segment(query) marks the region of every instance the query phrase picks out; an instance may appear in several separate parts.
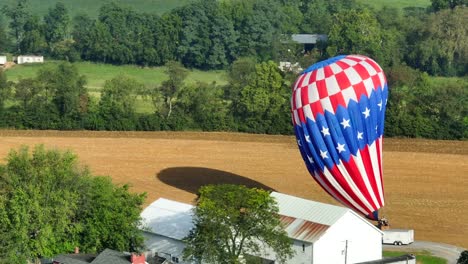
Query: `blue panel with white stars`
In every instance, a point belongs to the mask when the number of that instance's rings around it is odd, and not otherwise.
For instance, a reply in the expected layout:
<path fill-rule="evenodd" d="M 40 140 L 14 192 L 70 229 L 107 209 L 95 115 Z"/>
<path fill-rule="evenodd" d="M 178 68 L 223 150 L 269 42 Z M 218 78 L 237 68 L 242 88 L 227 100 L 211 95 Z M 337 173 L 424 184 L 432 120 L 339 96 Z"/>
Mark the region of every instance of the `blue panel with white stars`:
<path fill-rule="evenodd" d="M 335 114 L 325 110 L 324 115 L 318 114 L 315 121 L 308 118 L 306 122 L 294 128 L 301 154 L 308 168 L 311 173 L 318 169 L 323 172 L 325 165 L 329 170 L 342 161 L 348 162 L 352 155 L 356 156 L 358 151 L 372 144 L 383 135 L 384 128 L 385 106 L 387 102 L 388 93 L 388 89 L 385 85 L 382 90 L 380 87 L 372 92 L 369 98 L 365 96 L 360 97 L 358 102 L 351 100 L 348 103 L 348 107 L 338 106 Z"/>

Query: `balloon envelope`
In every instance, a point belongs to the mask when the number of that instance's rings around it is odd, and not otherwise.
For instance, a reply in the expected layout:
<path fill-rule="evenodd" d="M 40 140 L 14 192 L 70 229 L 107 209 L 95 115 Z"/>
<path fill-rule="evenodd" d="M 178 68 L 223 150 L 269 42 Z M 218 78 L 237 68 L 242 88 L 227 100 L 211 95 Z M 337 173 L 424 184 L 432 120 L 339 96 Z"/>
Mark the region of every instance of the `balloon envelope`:
<path fill-rule="evenodd" d="M 382 139 L 384 128 L 385 107 L 388 95 L 388 88 L 384 73 L 379 65 L 370 58 L 359 55 L 342 55 L 314 64 L 303 72 L 297 79 L 293 87 L 291 102 L 293 123 L 298 145 L 303 159 L 311 175 L 323 189 L 341 203 L 360 212 L 371 219 L 377 220 L 378 216 L 377 212 L 384 204 L 384 194 L 382 174 Z"/>

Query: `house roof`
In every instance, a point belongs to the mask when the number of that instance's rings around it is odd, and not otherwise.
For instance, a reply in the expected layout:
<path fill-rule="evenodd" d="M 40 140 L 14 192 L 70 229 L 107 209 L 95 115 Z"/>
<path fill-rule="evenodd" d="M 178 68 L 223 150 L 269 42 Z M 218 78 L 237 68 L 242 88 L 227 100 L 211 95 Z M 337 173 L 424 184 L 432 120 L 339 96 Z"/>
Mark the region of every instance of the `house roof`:
<path fill-rule="evenodd" d="M 280 219 L 289 237 L 300 241 L 315 242 L 333 225 L 347 213 L 351 213 L 361 220 L 369 224 L 373 229 L 378 230 L 377 228 L 366 221 L 352 210 L 348 208 L 317 202 L 289 195 L 276 192 L 272 192 L 271 196 L 275 198 L 278 204 Z M 190 231 L 194 226 L 192 220 L 194 206 L 187 204 L 160 198 L 144 209 L 141 215 L 143 222 L 143 229 L 151 233 L 178 240 L 181 240 L 188 235 Z"/>
<path fill-rule="evenodd" d="M 97 256 L 95 255 L 94 255 L 74 254 L 70 254 L 66 255 L 59 255 L 53 258 L 53 261 L 56 261 L 62 264 L 88 264 L 92 262 L 92 260 Z"/>
<path fill-rule="evenodd" d="M 330 226 L 316 223 L 292 217 L 280 215 L 280 220 L 284 227 L 289 237 L 297 240 L 310 242 L 312 243 L 316 241 L 327 231 Z"/>
<path fill-rule="evenodd" d="M 319 224 L 330 226 L 340 219 L 343 215 L 351 210 L 347 208 L 332 205 L 313 201 L 293 196 L 275 192 L 271 192 L 271 196 L 275 198 L 278 204 L 279 210 L 279 214 L 300 219 Z"/>
<path fill-rule="evenodd" d="M 53 261 L 59 262 L 61 264 L 127 264 L 131 263 L 130 260 L 130 254 L 117 251 L 109 249 L 106 249 L 98 255 L 94 254 L 75 254 L 59 255 L 53 258 Z"/>
<path fill-rule="evenodd" d="M 293 41 L 303 44 L 315 44 L 319 41 L 326 41 L 327 39 L 327 35 L 323 34 L 292 34 L 291 37 Z"/>
<path fill-rule="evenodd" d="M 279 209 L 280 219 L 289 237 L 301 241 L 314 242 L 318 240 L 328 229 L 332 225 L 346 213 L 352 210 L 345 208 L 326 204 L 300 198 L 272 191 L 271 196 L 275 198 L 278 204 Z M 150 233 L 152 233 L 175 239 L 180 240 L 188 235 L 193 226 L 192 218 L 194 206 L 161 198 L 160 198 L 144 209 L 141 215 L 144 227 L 148 228 Z"/>
<path fill-rule="evenodd" d="M 141 214 L 143 221 L 143 229 L 148 228 L 149 232 L 180 240 L 188 235 L 193 226 L 192 220 L 193 216 L 192 210 L 194 206 L 187 204 L 173 201 L 162 198 L 160 198 L 145 208 Z"/>
<path fill-rule="evenodd" d="M 106 249 L 98 255 L 91 263 L 92 264 L 129 264 L 130 262 L 130 254 L 117 251 L 109 249 Z"/>

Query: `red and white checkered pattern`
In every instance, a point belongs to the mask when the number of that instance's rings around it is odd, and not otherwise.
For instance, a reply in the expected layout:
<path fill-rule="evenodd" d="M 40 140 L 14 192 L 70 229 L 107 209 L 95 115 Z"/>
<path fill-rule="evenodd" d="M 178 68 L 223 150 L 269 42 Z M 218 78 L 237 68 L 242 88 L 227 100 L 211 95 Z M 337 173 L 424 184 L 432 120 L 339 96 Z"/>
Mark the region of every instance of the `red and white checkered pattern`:
<path fill-rule="evenodd" d="M 315 117 L 319 114 L 323 114 L 328 111 L 334 114 L 339 105 L 346 107 L 350 100 L 358 101 L 363 96 L 369 97 L 372 91 L 383 87 L 386 83 L 386 78 L 380 66 L 374 61 L 366 56 L 356 55 L 349 55 L 339 60 L 318 69 L 302 74 L 297 80 L 293 87 L 293 96 L 291 101 L 291 105 L 293 112 L 293 121 L 295 125 L 300 125 L 305 122 L 306 117 L 315 121 Z"/>

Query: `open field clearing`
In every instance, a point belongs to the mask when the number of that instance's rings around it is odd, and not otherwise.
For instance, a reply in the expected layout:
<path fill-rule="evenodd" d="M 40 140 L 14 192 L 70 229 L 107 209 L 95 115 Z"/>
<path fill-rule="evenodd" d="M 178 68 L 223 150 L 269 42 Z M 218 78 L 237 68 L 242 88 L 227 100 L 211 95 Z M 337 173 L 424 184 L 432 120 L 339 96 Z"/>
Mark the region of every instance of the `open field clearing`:
<path fill-rule="evenodd" d="M 374 1 L 364 0 L 357 0 L 358 3 L 370 6 L 377 9 L 378 10 L 382 8 L 384 6 L 397 8 L 402 9 L 409 7 L 415 7 L 426 8 L 430 6 L 432 1 L 428 0 L 415 0 L 411 1 L 405 0 L 378 0 Z"/>
<path fill-rule="evenodd" d="M 161 82 L 167 79 L 167 75 L 165 73 L 165 67 L 141 67 L 133 65 L 122 65 L 118 66 L 114 65 L 88 62 L 78 62 L 73 63 L 78 68 L 78 72 L 86 77 L 87 81 L 86 86 L 90 92 L 97 92 L 101 90 L 105 82 L 106 81 L 121 75 L 126 75 L 133 78 L 149 87 L 161 84 Z M 20 65 L 16 65 L 12 68 L 8 69 L 6 73 L 8 80 L 16 82 L 19 78 L 30 78 L 35 77 L 37 72 L 44 67 L 53 66 L 61 61 L 50 61 L 43 64 Z M 223 84 L 227 83 L 225 75 L 225 71 L 220 70 L 214 71 L 210 71 L 190 70 L 189 74 L 186 80 L 186 84 L 201 82 Z"/>
<path fill-rule="evenodd" d="M 124 0 L 115 0 L 115 2 L 126 7 L 129 7 L 140 12 L 163 14 L 175 8 L 188 4 L 192 0 L 134 0 L 130 1 Z M 82 14 L 84 13 L 92 17 L 97 17 L 99 9 L 102 5 L 109 2 L 104 0 L 82 0 L 78 1 L 74 0 L 60 0 L 66 6 L 72 17 L 78 14 Z M 43 15 L 47 13 L 48 9 L 54 7 L 58 0 L 30 0 L 29 3 L 30 9 L 35 11 L 39 15 Z M 10 5 L 17 2 L 14 0 L 2 0 L 2 4 L 4 3 Z"/>
<path fill-rule="evenodd" d="M 221 133 L 173 132 L 94 132 L 22 131 L 0 131 L 0 157 L 4 158 L 11 148 L 17 148 L 21 145 L 45 144 L 49 148 L 70 149 L 79 156 L 81 163 L 89 166 L 94 174 L 111 176 L 117 183 L 132 183 L 134 191 L 148 193 L 147 205 L 159 197 L 185 202 L 193 202 L 197 189 L 202 185 L 212 183 L 238 183 L 277 191 L 327 203 L 337 204 L 332 198 L 328 197 L 310 177 L 302 161 L 293 137 Z M 380 214 L 388 218 L 393 228 L 415 228 L 415 239 L 447 243 L 468 248 L 468 141 L 439 141 L 404 139 L 384 139 L 384 178 L 386 205 Z"/>

